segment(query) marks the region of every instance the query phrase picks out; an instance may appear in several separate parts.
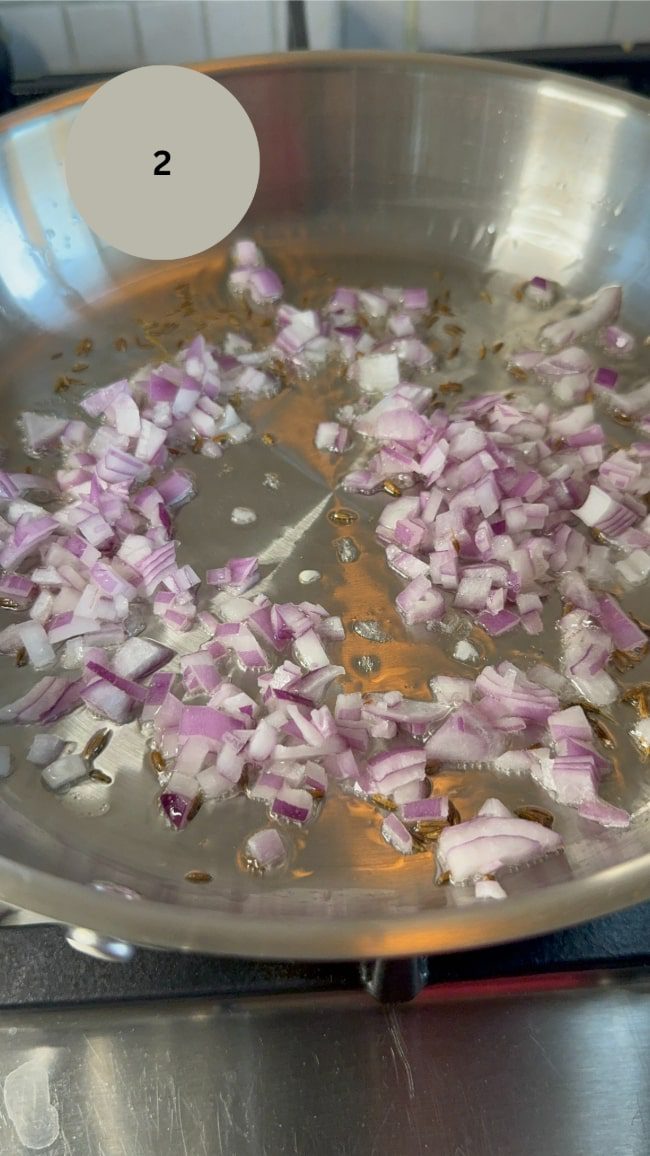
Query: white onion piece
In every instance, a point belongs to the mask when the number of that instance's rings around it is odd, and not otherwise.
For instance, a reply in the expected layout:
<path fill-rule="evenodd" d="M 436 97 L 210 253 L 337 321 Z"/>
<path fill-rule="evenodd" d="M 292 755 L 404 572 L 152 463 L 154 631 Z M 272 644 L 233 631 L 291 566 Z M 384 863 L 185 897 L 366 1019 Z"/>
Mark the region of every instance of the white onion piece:
<path fill-rule="evenodd" d="M 275 796 L 270 811 L 272 817 L 302 824 L 308 821 L 313 811 L 313 799 L 308 791 L 283 785 Z"/>
<path fill-rule="evenodd" d="M 475 897 L 481 900 L 488 899 L 501 900 L 507 898 L 507 893 L 497 880 L 482 879 L 484 880 L 477 880 L 475 884 Z"/>
<path fill-rule="evenodd" d="M 275 828 L 268 828 L 257 832 L 248 838 L 245 847 L 245 853 L 248 859 L 260 869 L 264 870 L 282 865 L 287 860 L 287 853 L 280 834 Z"/>
<path fill-rule="evenodd" d="M 475 662 L 479 657 L 479 652 L 476 647 L 463 638 L 456 643 L 454 650 L 454 657 L 460 661 L 467 662 Z"/>
<path fill-rule="evenodd" d="M 533 770 L 533 777 L 559 802 L 574 808 L 584 817 L 607 827 L 628 827 L 630 822 L 629 812 L 605 802 L 597 794 L 598 773 L 595 755 L 587 748 L 582 755 L 571 756 L 541 757 Z"/>
<path fill-rule="evenodd" d="M 167 663 L 173 656 L 173 650 L 155 641 L 140 637 L 132 637 L 119 647 L 112 659 L 112 668 L 116 674 L 128 679 L 138 679 L 149 675 Z"/>
<path fill-rule="evenodd" d="M 248 507 L 234 507 L 231 513 L 230 519 L 233 524 L 240 525 L 248 525 L 253 523 L 258 519 L 255 511 Z"/>
<path fill-rule="evenodd" d="M 308 630 L 294 641 L 293 648 L 296 659 L 305 669 L 312 671 L 325 667 L 329 660 L 326 652 L 314 630 Z"/>
<path fill-rule="evenodd" d="M 405 822 L 434 821 L 446 821 L 449 814 L 449 796 L 430 796 L 425 798 L 403 802 L 399 808 L 400 817 Z"/>
<path fill-rule="evenodd" d="M 479 817 L 485 816 L 503 818 L 507 819 L 512 818 L 512 814 L 506 806 L 498 798 L 490 797 L 483 803 L 478 812 Z"/>
<path fill-rule="evenodd" d="M 35 735 L 26 755 L 27 760 L 36 766 L 45 767 L 54 762 L 64 749 L 66 745 L 65 741 L 55 734 L 44 733 Z"/>
<path fill-rule="evenodd" d="M 38 671 L 51 665 L 55 660 L 55 652 L 49 641 L 43 626 L 37 622 L 33 621 L 24 623 L 17 629 L 31 665 Z"/>
<path fill-rule="evenodd" d="M 84 760 L 78 754 L 68 754 L 60 757 L 44 769 L 41 774 L 41 778 L 45 786 L 54 791 L 61 789 L 87 777 L 88 767 Z"/>
<path fill-rule="evenodd" d="M 524 296 L 527 301 L 539 308 L 546 308 L 553 304 L 557 295 L 558 287 L 556 283 L 540 276 L 534 276 L 526 285 L 524 289 Z"/>
<path fill-rule="evenodd" d="M 633 736 L 644 753 L 650 753 L 650 718 L 644 718 L 637 721 L 632 731 Z"/>
<path fill-rule="evenodd" d="M 364 392 L 377 393 L 385 393 L 397 386 L 400 380 L 400 370 L 398 356 L 392 353 L 368 355 L 359 359 L 356 368 L 359 386 Z"/>
<path fill-rule="evenodd" d="M 509 866 L 519 866 L 532 862 L 561 847 L 563 839 L 556 833 L 535 822 L 512 817 L 492 816 L 483 816 L 443 829 L 438 841 L 438 864 L 441 871 L 449 870 L 452 882 L 457 883 L 465 882 Z"/>
<path fill-rule="evenodd" d="M 585 307 L 581 312 L 565 320 L 552 323 L 542 330 L 543 338 L 556 348 L 567 344 L 613 321 L 618 317 L 622 300 L 622 291 L 619 285 L 602 287 L 591 299 L 584 303 Z"/>
<path fill-rule="evenodd" d="M 383 821 L 381 827 L 381 833 L 384 840 L 402 854 L 410 854 L 413 849 L 413 841 L 412 836 L 406 827 L 394 813 L 390 813 Z"/>
<path fill-rule="evenodd" d="M 206 801 L 215 800 L 224 800 L 239 792 L 237 786 L 225 775 L 218 770 L 215 765 L 209 765 L 198 772 L 196 778 L 201 794 Z"/>

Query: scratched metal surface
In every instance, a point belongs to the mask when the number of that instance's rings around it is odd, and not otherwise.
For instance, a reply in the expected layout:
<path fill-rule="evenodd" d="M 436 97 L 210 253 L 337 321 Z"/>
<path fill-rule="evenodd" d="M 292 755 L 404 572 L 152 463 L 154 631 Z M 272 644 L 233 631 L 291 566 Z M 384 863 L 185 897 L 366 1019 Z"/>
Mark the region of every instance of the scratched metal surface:
<path fill-rule="evenodd" d="M 262 182 L 247 224 L 277 264 L 293 299 L 323 302 L 332 283 L 426 283 L 434 294 L 445 287 L 466 329 L 463 350 L 452 366 L 468 392 L 508 384 L 502 358 L 492 358 L 472 377 L 477 347 L 511 334 L 515 344 L 533 338 L 538 322 L 512 299 L 512 283 L 541 266 L 579 295 L 614 277 L 626 280 L 626 320 L 642 326 L 648 285 L 648 219 L 631 160 L 648 148 L 646 105 L 584 84 L 498 66 L 449 61 L 315 56 L 221 71 L 254 120 L 262 150 Z M 241 799 L 203 808 L 184 833 L 170 833 L 156 808 L 157 781 L 143 762 L 144 745 L 134 726 L 119 730 L 98 765 L 113 782 L 88 782 L 54 798 L 22 760 L 30 736 L 18 728 L 2 730 L 16 751 L 17 772 L 0 786 L 0 897 L 8 902 L 133 941 L 242 954 L 338 958 L 454 949 L 544 930 L 645 898 L 650 886 L 650 785 L 645 768 L 624 736 L 632 720 L 631 709 L 616 721 L 621 744 L 607 796 L 630 807 L 637 815 L 630 832 L 599 832 L 566 809 L 557 819 L 569 851 L 509 877 L 506 904 L 477 905 L 465 889 L 435 888 L 430 856 L 398 857 L 379 838 L 379 818 L 363 803 L 335 794 L 309 833 L 293 832 L 289 871 L 259 879 L 242 870 L 238 853 L 246 836 L 264 821 L 264 808 Z M 201 329 L 210 337 L 251 322 L 224 297 L 225 250 L 175 265 L 137 263 L 102 246 L 77 218 L 67 198 L 60 162 L 71 117 L 80 98 L 76 94 L 11 117 L 0 135 L 0 241 L 11 258 L 0 264 L 0 346 L 3 350 L 2 400 L 9 465 L 21 461 L 12 423 L 25 406 L 70 412 L 83 389 L 121 376 Z M 339 480 L 352 461 L 332 462 L 311 447 L 315 425 L 346 397 L 346 387 L 332 375 L 291 387 L 250 411 L 256 436 L 215 463 L 192 455 L 184 463 L 196 476 L 198 495 L 178 516 L 181 556 L 200 572 L 234 553 L 260 554 L 266 592 L 282 600 L 314 596 L 346 621 L 347 639 L 330 653 L 347 667 L 346 689 L 379 690 L 397 686 L 409 695 L 427 694 L 427 680 L 438 671 L 464 673 L 440 634 L 405 631 L 392 604 L 400 582 L 388 572 L 372 531 L 383 499 L 345 498 Z M 437 786 L 451 790 L 464 816 L 491 792 L 513 805 L 548 802 L 527 780 L 501 781 L 488 772 L 442 772 Z M 370 645 L 351 630 L 354 620 L 379 618 L 392 641 Z M 7 699 L 27 687 L 31 674 L 3 664 L 0 679 Z M 513 633 L 499 652 L 527 661 L 536 654 L 537 642 Z M 130 902 L 91 889 L 97 879 L 126 885 L 142 897 Z M 96 725 L 79 712 L 56 730 L 82 740 Z M 334 546 L 342 535 L 354 537 L 361 555 L 356 563 L 340 564 Z M 351 527 L 333 528 L 327 512 L 343 502 L 359 515 Z M 233 528 L 229 511 L 242 503 L 256 509 L 257 523 Z M 368 653 L 380 663 L 373 675 L 360 676 L 353 662 Z M 545 652 L 552 653 L 557 605 L 549 603 Z M 302 588 L 296 577 L 304 567 L 321 570 L 321 582 Z M 213 882 L 200 888 L 183 880 L 187 871 L 209 871 Z M 484 660 L 496 653 L 489 641 L 472 633 Z M 288 101 L 296 119 L 277 145 Z M 169 639 L 186 650 L 200 640 L 198 633 Z M 52 389 L 64 373 L 75 379 L 63 394 Z M 625 369 L 629 381 L 643 369 L 640 361 Z M 78 354 L 78 342 L 90 339 L 92 352 Z M 259 439 L 265 430 L 278 439 L 271 447 Z M 629 677 L 647 678 L 648 662 Z M 478 297 L 488 285 L 493 305 Z"/>
<path fill-rule="evenodd" d="M 383 1008 L 358 995 L 280 997 L 219 1003 L 205 1001 L 0 1014 L 0 1088 L 16 1067 L 32 1059 L 49 1078 L 50 1100 L 59 1113 L 59 1135 L 47 1149 L 49 1156 L 298 1156 L 525 1156 L 647 1156 L 650 1131 L 650 1008 L 647 976 L 556 977 L 551 986 L 513 985 L 431 991 L 407 1007 Z M 25 1156 L 29 1150 L 22 1145 L 0 1097 L 0 1151 L 7 1156 Z"/>

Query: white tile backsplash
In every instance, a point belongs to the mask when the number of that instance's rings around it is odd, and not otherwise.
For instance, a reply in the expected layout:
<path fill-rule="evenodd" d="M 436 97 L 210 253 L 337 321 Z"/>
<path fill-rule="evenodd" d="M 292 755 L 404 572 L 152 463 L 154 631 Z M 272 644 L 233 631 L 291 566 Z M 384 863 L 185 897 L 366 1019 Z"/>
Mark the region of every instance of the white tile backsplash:
<path fill-rule="evenodd" d="M 642 0 L 617 0 L 612 25 L 612 35 L 617 42 L 650 41 L 650 5 Z"/>
<path fill-rule="evenodd" d="M 480 0 L 421 0 L 418 13 L 419 45 L 422 49 L 461 52 L 472 51 L 477 45 L 477 26 L 481 4 Z"/>
<path fill-rule="evenodd" d="M 408 10 L 408 0 L 346 0 L 342 6 L 341 29 L 341 45 L 346 48 L 401 49 L 405 48 L 406 25 Z"/>
<path fill-rule="evenodd" d="M 547 9 L 545 4 L 536 3 L 531 0 L 492 0 L 492 2 L 479 2 L 477 6 L 476 40 L 486 51 L 493 50 L 526 48 L 543 42 Z"/>
<path fill-rule="evenodd" d="M 17 77 L 33 77 L 49 73 L 59 73 L 73 70 L 72 51 L 62 4 L 47 2 L 34 3 L 0 3 L 0 20 L 14 65 Z"/>
<path fill-rule="evenodd" d="M 161 64 L 188 63 L 205 59 L 212 54 L 208 45 L 208 34 L 201 5 L 183 0 L 139 0 L 134 6 L 136 25 L 139 30 L 143 64 Z"/>
<path fill-rule="evenodd" d="M 74 71 L 105 72 L 149 63 L 190 62 L 201 58 L 235 56 L 285 50 L 287 42 L 287 8 L 284 0 L 8 0 L 0 1 L 0 19 L 19 78 Z M 372 48 L 468 51 L 650 40 L 650 0 L 305 0 L 310 43 L 315 48 Z"/>
<path fill-rule="evenodd" d="M 280 50 L 285 47 L 286 39 L 280 43 L 279 17 L 284 15 L 284 5 L 278 0 L 206 0 L 203 6 L 207 23 L 210 47 L 209 56 L 216 58 L 246 55 Z M 195 0 L 185 0 L 186 4 Z"/>
<path fill-rule="evenodd" d="M 337 48 L 341 44 L 343 0 L 306 0 L 306 17 L 310 46 L 314 49 L 320 50 Z"/>
<path fill-rule="evenodd" d="M 125 0 L 76 0 L 76 2 L 64 4 L 64 9 L 71 34 L 72 48 L 78 70 L 88 72 L 105 72 L 136 67 L 142 62 L 133 5 Z"/>
<path fill-rule="evenodd" d="M 617 5 L 616 0 L 549 0 L 547 7 L 547 16 L 545 42 L 550 46 L 590 44 L 600 44 L 608 41 Z"/>

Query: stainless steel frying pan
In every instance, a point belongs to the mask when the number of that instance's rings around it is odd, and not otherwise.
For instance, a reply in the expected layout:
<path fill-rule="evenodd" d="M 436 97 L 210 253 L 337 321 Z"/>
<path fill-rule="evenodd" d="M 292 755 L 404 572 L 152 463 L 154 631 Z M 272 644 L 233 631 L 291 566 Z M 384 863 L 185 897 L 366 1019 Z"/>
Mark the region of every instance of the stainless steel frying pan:
<path fill-rule="evenodd" d="M 203 66 L 236 94 L 254 122 L 262 153 L 260 187 L 242 232 L 253 232 L 282 272 L 293 296 L 323 296 L 330 282 L 434 284 L 441 275 L 475 337 L 497 338 L 518 323 L 509 289 L 514 278 L 542 271 L 581 294 L 614 279 L 625 283 L 627 321 L 647 334 L 650 270 L 649 248 L 650 106 L 641 100 L 561 76 L 490 63 L 423 56 L 300 54 Z M 357 957 L 450 950 L 538 933 L 639 901 L 650 896 L 650 769 L 624 744 L 608 791 L 636 813 L 629 832 L 601 832 L 567 812 L 558 817 L 568 854 L 509 876 L 507 902 L 481 905 L 460 889 L 433 887 L 430 857 L 399 858 L 381 843 L 375 817 L 359 802 L 335 797 L 308 836 L 296 833 L 289 872 L 260 880 L 242 870 L 237 853 L 245 835 L 263 822 L 263 812 L 243 799 L 203 810 L 180 835 L 166 829 L 154 804 L 157 786 L 134 727 L 117 733 L 100 764 L 112 783 L 85 783 L 60 797 L 48 793 L 23 759 L 28 737 L 16 728 L 1 739 L 13 745 L 17 769 L 0 787 L 0 898 L 58 919 L 138 943 L 260 956 Z M 85 89 L 4 118 L 0 133 L 0 330 L 3 427 L 10 462 L 18 460 L 14 420 L 21 407 L 67 409 L 83 388 L 119 377 L 200 327 L 215 333 L 224 327 L 224 245 L 192 261 L 164 264 L 136 261 L 102 245 L 78 217 L 67 196 L 62 162 L 69 125 L 90 91 Z M 355 534 L 362 558 L 344 573 L 335 556 L 327 514 L 339 475 L 324 470 L 309 451 L 316 413 L 327 412 L 326 386 L 284 395 L 255 414 L 258 426 L 274 430 L 278 444 L 249 443 L 215 463 L 192 457 L 200 494 L 181 516 L 178 535 L 197 569 L 218 563 L 225 550 L 260 551 L 274 568 L 268 592 L 298 599 L 297 572 L 305 566 L 322 570 L 319 598 L 349 621 L 391 614 L 392 587 L 374 545 L 375 499 L 359 503 Z M 351 632 L 342 648 L 351 687 L 385 689 L 396 684 L 418 695 L 435 669 L 453 671 L 454 663 L 429 637 L 406 642 L 395 622 L 393 642 L 378 648 Z M 548 802 L 528 783 L 474 773 L 446 777 L 465 815 L 490 792 L 514 804 Z M 2 660 L 0 695 L 12 699 L 30 676 Z M 234 534 L 227 513 L 236 503 L 254 506 L 259 522 Z M 59 732 L 76 739 L 89 735 L 93 722 L 74 715 Z M 371 649 L 380 666 L 363 676 L 354 663 Z M 189 870 L 208 872 L 213 880 L 200 886 L 184 879 Z M 210 125 L 196 125 L 197 149 L 209 145 Z M 138 895 L 132 899 L 95 884 L 116 884 Z M 489 284 L 493 312 L 478 295 Z M 492 367 L 484 383 L 496 385 L 499 370 Z"/>

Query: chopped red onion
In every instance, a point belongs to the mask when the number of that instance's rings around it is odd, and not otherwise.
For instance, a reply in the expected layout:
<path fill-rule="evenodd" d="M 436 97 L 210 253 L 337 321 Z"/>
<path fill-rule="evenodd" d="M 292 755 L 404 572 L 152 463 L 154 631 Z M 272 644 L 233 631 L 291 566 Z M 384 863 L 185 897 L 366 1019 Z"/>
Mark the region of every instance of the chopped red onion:
<path fill-rule="evenodd" d="M 635 512 L 596 485 L 591 485 L 587 499 L 581 507 L 575 511 L 576 515 L 588 526 L 595 528 L 608 537 L 615 538 L 632 525 L 636 519 Z"/>
<path fill-rule="evenodd" d="M 390 794 L 395 786 L 401 786 L 413 780 L 420 780 L 424 778 L 426 759 L 426 753 L 420 748 L 397 748 L 382 752 L 368 759 L 367 766 L 367 772 L 374 789 Z"/>
<path fill-rule="evenodd" d="M 356 372 L 359 386 L 362 391 L 373 393 L 385 393 L 399 385 L 400 379 L 399 360 L 396 353 L 382 353 L 361 357 L 356 364 Z"/>
<path fill-rule="evenodd" d="M 403 803 L 399 809 L 400 817 L 405 823 L 427 821 L 447 821 L 449 813 L 449 800 L 447 795 L 434 796 Z"/>
<path fill-rule="evenodd" d="M 582 708 L 578 705 L 554 713 L 549 716 L 547 720 L 549 732 L 554 742 L 569 738 L 590 742 L 592 738 L 591 726 Z"/>
<path fill-rule="evenodd" d="M 22 562 L 35 552 L 36 548 L 52 536 L 59 528 L 59 523 L 47 514 L 30 516 L 26 512 L 17 522 L 11 535 L 0 550 L 0 565 L 6 569 L 10 569 Z"/>
<path fill-rule="evenodd" d="M 55 652 L 42 625 L 34 621 L 27 621 L 16 628 L 21 644 L 25 648 L 30 664 L 38 671 L 51 665 L 55 660 Z"/>
<path fill-rule="evenodd" d="M 220 801 L 230 798 L 239 793 L 239 788 L 231 779 L 217 769 L 216 764 L 210 764 L 198 772 L 196 778 L 200 793 L 204 801 Z"/>
<path fill-rule="evenodd" d="M 621 286 L 613 285 L 601 288 L 591 299 L 583 303 L 582 311 L 562 321 L 558 321 L 546 326 L 542 331 L 542 335 L 547 342 L 557 348 L 565 345 L 616 320 L 620 311 L 622 300 Z"/>
<path fill-rule="evenodd" d="M 281 836 L 275 828 L 268 828 L 259 831 L 249 837 L 245 845 L 245 855 L 258 869 L 263 870 L 280 866 L 287 860 L 287 853 Z"/>
<path fill-rule="evenodd" d="M 207 570 L 206 575 L 206 580 L 209 585 L 214 585 L 235 595 L 244 593 L 258 582 L 260 577 L 257 557 L 253 556 L 242 558 L 231 558 L 224 567 Z"/>
<path fill-rule="evenodd" d="M 474 690 L 474 681 L 467 678 L 461 678 L 443 675 L 438 675 L 431 679 L 430 684 L 432 692 L 438 702 L 448 705 L 455 706 L 472 701 Z"/>
<path fill-rule="evenodd" d="M 40 775 L 45 786 L 54 791 L 69 787 L 70 785 L 87 777 L 88 771 L 87 765 L 83 758 L 76 754 L 64 754 L 44 768 Z"/>
<path fill-rule="evenodd" d="M 527 301 L 541 308 L 546 308 L 553 304 L 556 298 L 558 286 L 555 283 L 539 276 L 534 276 L 526 285 L 524 289 L 524 295 Z"/>
<path fill-rule="evenodd" d="M 259 304 L 275 301 L 282 297 L 283 291 L 282 281 L 272 269 L 264 267 L 250 269 L 248 281 L 248 287 L 252 300 Z"/>
<path fill-rule="evenodd" d="M 334 453 L 342 453 L 346 448 L 348 440 L 348 430 L 337 422 L 320 422 L 316 431 L 315 442 L 316 448 Z"/>
<path fill-rule="evenodd" d="M 623 559 L 616 563 L 616 569 L 627 582 L 632 585 L 637 585 L 645 581 L 650 574 L 650 552 L 642 550 L 633 550 L 627 558 Z"/>
<path fill-rule="evenodd" d="M 593 369 L 593 363 L 589 355 L 581 347 L 573 346 L 544 358 L 535 364 L 535 373 L 542 377 L 561 378 L 569 376 L 587 374 Z"/>
<path fill-rule="evenodd" d="M 475 884 L 475 897 L 480 900 L 489 899 L 494 899 L 499 900 L 507 898 L 507 893 L 497 880 L 485 879 L 478 879 Z"/>
<path fill-rule="evenodd" d="M 547 791 L 561 803 L 576 808 L 583 817 L 598 823 L 603 826 L 622 827 L 629 827 L 630 817 L 629 813 L 620 808 L 614 807 L 598 797 L 597 790 L 599 775 L 595 753 L 586 748 L 583 755 L 562 755 L 540 758 L 533 770 L 533 775 Z"/>
<path fill-rule="evenodd" d="M 102 678 L 98 678 L 81 689 L 80 699 L 98 716 L 109 719 L 117 724 L 121 724 L 131 720 L 136 711 L 136 702 L 126 691 Z"/>
<path fill-rule="evenodd" d="M 328 665 L 328 655 L 321 643 L 315 630 L 310 628 L 294 641 L 293 648 L 296 659 L 303 667 L 310 671 L 322 669 Z"/>
<path fill-rule="evenodd" d="M 504 818 L 511 818 L 512 814 L 506 806 L 497 798 L 491 797 L 486 799 L 479 809 L 478 814 L 479 817 L 486 816 Z"/>
<path fill-rule="evenodd" d="M 13 702 L 0 709 L 0 721 L 31 722 L 42 722 L 53 709 L 62 697 L 69 686 L 67 679 L 47 676 L 40 680 L 31 690 Z"/>
<path fill-rule="evenodd" d="M 509 366 L 526 371 L 533 369 L 544 359 L 545 355 L 542 351 L 536 350 L 521 350 L 511 354 L 508 362 Z"/>
<path fill-rule="evenodd" d="M 421 575 L 410 582 L 396 598 L 396 605 L 408 626 L 420 622 L 433 622 L 443 617 L 445 605 L 443 595 L 432 587 L 429 578 L 425 575 Z"/>
<path fill-rule="evenodd" d="M 113 655 L 111 665 L 115 673 L 123 678 L 137 681 L 151 675 L 173 658 L 174 653 L 170 648 L 152 640 L 140 637 L 132 637 L 122 644 Z"/>
<path fill-rule="evenodd" d="M 21 422 L 27 448 L 31 453 L 35 454 L 42 449 L 50 447 L 64 433 L 67 423 L 65 419 L 61 419 L 54 416 L 28 412 L 23 412 Z"/>
<path fill-rule="evenodd" d="M 199 795 L 198 781 L 192 776 L 175 771 L 169 782 L 160 795 L 160 805 L 163 813 L 173 828 L 177 830 L 183 829 L 190 820 L 196 808 Z"/>
<path fill-rule="evenodd" d="M 438 866 L 441 872 L 449 870 L 452 883 L 463 883 L 493 873 L 505 867 L 521 866 L 534 861 L 563 846 L 560 835 L 536 822 L 512 817 L 485 815 L 443 829 L 438 841 Z"/>
<path fill-rule="evenodd" d="M 382 318 L 388 313 L 388 299 L 386 295 L 375 291 L 361 290 L 358 293 L 358 297 L 360 308 L 371 317 Z"/>
<path fill-rule="evenodd" d="M 640 417 L 650 409 L 650 380 L 642 385 L 625 393 L 617 393 L 612 403 L 615 407 L 617 411 L 629 417 L 634 418 Z"/>
<path fill-rule="evenodd" d="M 474 711 L 465 706 L 459 706 L 445 719 L 440 727 L 424 744 L 428 759 L 458 763 L 485 763 L 490 762 L 504 752 L 507 742 L 505 737 Z"/>
<path fill-rule="evenodd" d="M 244 766 L 248 793 L 278 818 L 306 824 L 333 778 L 361 798 L 376 793 L 392 796 L 400 810 L 383 821 L 382 836 L 404 854 L 413 849 L 406 823 L 448 819 L 448 798 L 427 795 L 426 760 L 485 765 L 503 773 L 528 773 L 583 817 L 612 827 L 628 823 L 627 813 L 601 800 L 595 788 L 610 766 L 595 748 L 590 723 L 579 707 L 560 709 L 577 691 L 594 705 L 614 702 L 620 691 L 606 669 L 614 648 L 639 658 L 647 637 L 608 590 L 620 579 L 633 586 L 650 576 L 650 453 L 642 442 L 609 454 L 596 410 L 587 400 L 593 383 L 599 405 L 619 383 L 615 370 L 598 367 L 576 342 L 592 331 L 614 353 L 629 353 L 634 339 L 615 323 L 622 302 L 619 286 L 603 288 L 573 316 L 545 327 L 541 335 L 553 353 L 525 350 L 510 357 L 511 368 L 535 371 L 536 385 L 569 407 L 558 417 L 547 402 L 483 393 L 449 409 L 432 405 L 433 387 L 404 379 L 432 369 L 426 288 L 337 289 L 323 311 L 276 304 L 274 335 L 264 349 L 233 332 L 217 347 L 198 335 L 174 360 L 89 393 L 80 404 L 100 428 L 50 415 L 24 414 L 23 429 L 28 452 L 61 451 L 53 480 L 1 470 L 0 595 L 30 613 L 27 621 L 2 631 L 2 646 L 11 653 L 24 646 L 34 668 L 80 666 L 78 679 L 46 678 L 0 711 L 0 721 L 49 723 L 83 705 L 119 724 L 139 715 L 159 753 L 174 764 L 159 804 L 173 826 L 183 828 L 203 799 L 222 800 L 242 790 Z M 405 624 L 454 634 L 462 616 L 494 638 L 519 627 L 530 636 L 542 632 L 545 601 L 555 589 L 577 609 L 560 620 L 563 675 L 539 665 L 525 674 L 509 662 L 486 666 L 475 681 L 439 675 L 430 682 L 436 702 L 411 701 L 398 692 L 337 696 L 334 713 L 318 704 L 345 669 L 329 662 L 328 650 L 346 637 L 342 621 L 311 602 L 274 604 L 262 594 L 242 596 L 260 580 L 257 558 L 232 558 L 206 576 L 220 591 L 217 615 L 196 608 L 200 576 L 177 560 L 171 512 L 194 495 L 191 476 L 169 468 L 171 454 L 190 447 L 215 458 L 252 432 L 228 399 L 270 397 L 280 385 L 266 370 L 277 359 L 301 374 L 317 370 L 332 358 L 342 361 L 360 396 L 317 424 L 315 444 L 326 452 L 343 452 L 353 431 L 367 439 L 368 454 L 344 482 L 359 493 L 409 491 L 384 504 L 376 529 L 389 565 L 405 582 L 395 602 Z M 455 881 L 528 861 L 559 845 L 530 824 L 498 830 L 493 823 L 519 824 L 497 800 L 487 800 L 476 819 L 443 832 L 441 868 L 446 860 Z M 282 297 L 282 283 L 253 241 L 241 240 L 234 246 L 230 286 L 264 308 Z M 151 608 L 169 630 L 187 631 L 198 621 L 209 638 L 179 658 L 178 696 L 173 673 L 155 673 L 175 658 L 174 650 L 136 635 Z M 54 735 L 42 734 L 29 750 L 54 786 L 80 771 Z M 615 395 L 615 408 L 646 430 L 650 393 L 650 383 Z M 539 306 L 551 305 L 558 286 L 534 276 L 524 287 L 525 300 Z M 273 849 L 287 856 L 279 833 L 269 828 L 248 840 L 263 840 L 252 860 L 264 868 Z M 227 679 L 234 660 L 260 692 L 252 698 Z M 450 650 L 460 662 L 479 659 L 479 646 L 456 636 Z M 502 898 L 499 884 L 479 878 L 475 894 Z M 240 524 L 255 520 L 255 511 L 240 508 L 231 515 Z M 650 745 L 641 720 L 634 737 L 644 750 Z"/>
<path fill-rule="evenodd" d="M 36 590 L 34 582 L 22 574 L 8 572 L 0 576 L 0 596 L 4 597 L 16 604 L 17 608 L 25 608 L 35 596 Z"/>
<path fill-rule="evenodd" d="M 623 651 L 633 651 L 647 647 L 647 636 L 628 615 L 626 615 L 614 597 L 610 595 L 601 595 L 598 599 L 598 610 L 596 616 L 604 631 L 608 634 L 616 648 Z"/>
<path fill-rule="evenodd" d="M 293 788 L 283 783 L 276 795 L 270 809 L 271 816 L 300 824 L 307 822 L 312 815 L 313 807 L 313 798 L 307 790 Z"/>
<path fill-rule="evenodd" d="M 66 745 L 65 741 L 55 734 L 43 733 L 36 734 L 27 752 L 26 759 L 36 766 L 44 767 L 55 761 L 62 752 Z"/>
<path fill-rule="evenodd" d="M 128 696 L 135 701 L 143 703 L 146 699 L 146 690 L 135 682 L 122 676 L 113 670 L 99 662 L 90 659 L 86 661 L 86 670 L 97 677 Z M 90 686 L 97 685 L 91 682 Z"/>
<path fill-rule="evenodd" d="M 517 749 L 506 751 L 494 760 L 493 765 L 494 769 L 501 773 L 510 774 L 519 774 L 528 773 L 532 771 L 535 761 L 538 756 L 538 752 L 522 749 Z"/>
<path fill-rule="evenodd" d="M 493 613 L 486 611 L 478 615 L 477 621 L 491 636 L 496 637 L 513 629 L 519 624 L 520 620 L 519 615 L 507 609 Z"/>
<path fill-rule="evenodd" d="M 384 840 L 402 854 L 410 854 L 413 849 L 413 842 L 412 835 L 405 826 L 395 814 L 391 813 L 386 816 L 381 825 L 381 833 Z"/>
<path fill-rule="evenodd" d="M 327 793 L 328 783 L 326 771 L 318 763 L 311 761 L 307 761 L 304 766 L 300 781 L 302 786 L 311 792 L 315 798 L 321 798 Z"/>
<path fill-rule="evenodd" d="M 632 731 L 632 735 L 643 752 L 647 754 L 650 750 L 650 718 L 642 718 L 637 721 Z"/>
<path fill-rule="evenodd" d="M 633 352 L 636 346 L 636 342 L 634 336 L 617 325 L 610 325 L 605 328 L 603 335 L 603 344 L 609 349 L 621 354 L 628 354 Z"/>
<path fill-rule="evenodd" d="M 601 366 L 596 371 L 593 378 L 594 384 L 610 390 L 615 389 L 619 379 L 619 373 L 608 367 Z"/>

